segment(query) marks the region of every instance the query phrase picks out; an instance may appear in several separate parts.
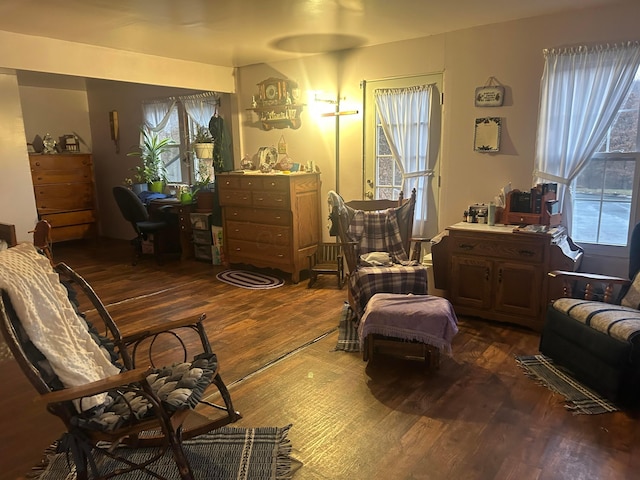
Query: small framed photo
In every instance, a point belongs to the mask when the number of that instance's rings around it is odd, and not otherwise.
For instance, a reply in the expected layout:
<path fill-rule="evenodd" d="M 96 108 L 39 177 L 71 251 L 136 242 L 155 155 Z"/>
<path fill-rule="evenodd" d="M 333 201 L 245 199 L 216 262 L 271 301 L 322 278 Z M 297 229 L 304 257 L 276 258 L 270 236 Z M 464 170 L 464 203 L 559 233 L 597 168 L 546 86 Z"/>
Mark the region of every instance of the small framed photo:
<path fill-rule="evenodd" d="M 497 107 L 503 105 L 504 97 L 504 86 L 485 86 L 483 87 L 477 87 L 475 91 L 475 107 Z"/>

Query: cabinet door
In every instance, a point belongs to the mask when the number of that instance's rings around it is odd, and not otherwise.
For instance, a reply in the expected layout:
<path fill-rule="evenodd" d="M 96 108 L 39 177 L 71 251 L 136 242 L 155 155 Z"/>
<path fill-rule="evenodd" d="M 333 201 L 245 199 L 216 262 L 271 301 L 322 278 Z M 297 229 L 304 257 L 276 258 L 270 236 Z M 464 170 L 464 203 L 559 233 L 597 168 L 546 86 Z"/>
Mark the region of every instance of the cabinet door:
<path fill-rule="evenodd" d="M 542 274 L 541 265 L 512 262 L 495 261 L 495 269 L 496 299 L 495 310 L 505 313 L 531 317 L 538 317 L 541 306 Z"/>
<path fill-rule="evenodd" d="M 452 303 L 455 305 L 465 306 L 480 309 L 489 309 L 491 305 L 491 291 L 492 261 L 480 258 L 454 255 L 451 259 L 452 261 L 452 280 L 451 291 Z"/>

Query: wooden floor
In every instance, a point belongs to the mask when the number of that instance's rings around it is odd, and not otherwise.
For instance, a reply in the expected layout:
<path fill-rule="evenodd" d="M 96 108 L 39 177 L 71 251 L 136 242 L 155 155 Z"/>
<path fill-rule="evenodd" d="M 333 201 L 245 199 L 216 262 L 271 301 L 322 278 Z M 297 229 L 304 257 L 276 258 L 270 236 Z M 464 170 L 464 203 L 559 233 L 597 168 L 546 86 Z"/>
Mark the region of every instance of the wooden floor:
<path fill-rule="evenodd" d="M 257 292 L 229 286 L 214 279 L 219 268 L 195 261 L 168 261 L 160 267 L 149 259 L 132 268 L 127 243 L 102 240 L 96 243 L 55 245 L 55 260 L 67 262 L 91 283 L 125 333 L 137 322 L 154 322 L 200 312 L 208 313 L 207 329 L 222 366 L 222 375 L 242 416 L 237 426 L 291 426 L 290 435 L 295 457 L 304 463 L 293 480 L 442 479 L 628 479 L 640 476 L 640 428 L 636 416 L 624 413 L 589 416 L 572 414 L 565 410 L 563 399 L 527 378 L 514 363 L 514 355 L 537 353 L 538 335 L 524 329 L 460 317 L 460 332 L 453 341 L 453 357 L 442 356 L 440 371 L 427 373 L 420 362 L 397 360 L 380 356 L 366 365 L 359 354 L 335 351 L 338 321 L 347 290 L 337 290 L 334 277 L 320 277 L 313 289 L 307 289 L 306 280 L 294 286 L 288 276 L 285 287 Z M 41 459 L 42 450 L 61 434 L 59 421 L 46 413 L 11 359 L 0 360 L 0 446 L 0 479 L 18 479 Z"/>

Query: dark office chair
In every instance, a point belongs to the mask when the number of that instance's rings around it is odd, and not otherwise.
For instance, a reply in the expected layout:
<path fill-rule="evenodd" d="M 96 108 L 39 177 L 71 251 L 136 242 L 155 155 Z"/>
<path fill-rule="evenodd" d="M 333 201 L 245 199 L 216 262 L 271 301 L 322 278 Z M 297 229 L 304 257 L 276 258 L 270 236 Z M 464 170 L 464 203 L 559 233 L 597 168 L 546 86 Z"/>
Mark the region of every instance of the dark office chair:
<path fill-rule="evenodd" d="M 113 192 L 116 202 L 124 218 L 131 223 L 137 236 L 131 240 L 134 250 L 132 265 L 136 265 L 143 252 L 142 249 L 143 242 L 149 238 L 149 234 L 153 236 L 153 251 L 157 261 L 161 263 L 165 245 L 163 240 L 163 236 L 170 224 L 164 219 L 158 220 L 151 219 L 146 207 L 135 193 L 129 189 L 123 186 L 114 186 Z"/>

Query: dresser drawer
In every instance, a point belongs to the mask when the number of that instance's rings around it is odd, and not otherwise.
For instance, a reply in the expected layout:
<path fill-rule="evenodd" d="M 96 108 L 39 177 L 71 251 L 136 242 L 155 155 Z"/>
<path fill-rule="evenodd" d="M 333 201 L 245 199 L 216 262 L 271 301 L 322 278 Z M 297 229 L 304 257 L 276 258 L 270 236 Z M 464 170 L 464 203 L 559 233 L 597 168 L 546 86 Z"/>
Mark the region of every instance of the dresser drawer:
<path fill-rule="evenodd" d="M 76 169 L 71 170 L 67 168 L 54 170 L 46 170 L 42 169 L 38 170 L 32 170 L 32 181 L 34 185 L 50 184 L 55 183 L 92 183 L 92 172 L 90 167 L 83 166 Z"/>
<path fill-rule="evenodd" d="M 216 187 L 219 188 L 219 192 L 222 194 L 223 191 L 227 191 L 229 189 L 240 189 L 240 179 L 244 177 L 236 176 L 226 176 L 220 175 L 216 177 Z"/>
<path fill-rule="evenodd" d="M 252 204 L 252 199 L 251 192 L 247 190 L 241 190 L 221 189 L 219 193 L 219 201 L 221 206 L 236 205 L 246 205 L 248 206 Z"/>
<path fill-rule="evenodd" d="M 246 190 L 261 190 L 263 187 L 263 180 L 260 176 L 252 175 L 248 175 L 246 176 L 240 177 L 239 181 L 240 185 L 239 189 Z"/>
<path fill-rule="evenodd" d="M 288 227 L 250 223 L 227 221 L 227 235 L 229 239 L 234 239 L 252 241 L 259 244 L 276 245 L 284 246 L 291 244 L 291 229 Z"/>
<path fill-rule="evenodd" d="M 40 213 L 51 213 L 68 210 L 88 210 L 93 209 L 94 201 L 92 184 L 57 184 L 55 185 L 40 185 L 34 186 L 36 205 Z"/>
<path fill-rule="evenodd" d="M 274 209 L 260 209 L 237 207 L 229 207 L 225 209 L 225 217 L 227 222 L 234 221 L 240 221 L 252 223 L 256 223 L 274 225 L 291 226 L 291 214 L 289 211 Z"/>
<path fill-rule="evenodd" d="M 257 265 L 264 264 L 270 264 L 289 265 L 291 261 L 290 247 L 257 243 L 255 242 L 227 238 L 228 245 L 227 249 L 229 257 L 228 261 L 232 263 L 243 263 L 249 260 L 255 261 Z"/>
<path fill-rule="evenodd" d="M 520 242 L 494 241 L 479 240 L 468 237 L 461 237 L 453 236 L 451 250 L 452 254 L 463 254 L 493 257 L 518 260 L 535 263 L 539 263 L 543 261 L 544 255 L 544 246 L 538 243 Z"/>
<path fill-rule="evenodd" d="M 80 210 L 82 211 L 77 211 L 53 214 L 45 214 L 41 215 L 41 219 L 49 222 L 53 228 L 65 226 L 85 224 L 95 222 L 96 218 L 94 210 Z"/>
<path fill-rule="evenodd" d="M 252 192 L 252 204 L 257 207 L 262 207 L 289 208 L 289 198 L 287 194 L 275 191 L 259 191 L 255 192 Z"/>
<path fill-rule="evenodd" d="M 91 156 L 84 154 L 69 154 L 39 155 L 32 154 L 29 156 L 30 166 L 32 171 L 61 170 L 77 170 L 86 167 L 90 167 L 92 164 Z"/>
<path fill-rule="evenodd" d="M 263 189 L 269 191 L 278 191 L 283 193 L 288 196 L 288 192 L 290 183 L 290 179 L 285 176 L 278 176 L 274 177 L 267 177 L 263 178 Z"/>

